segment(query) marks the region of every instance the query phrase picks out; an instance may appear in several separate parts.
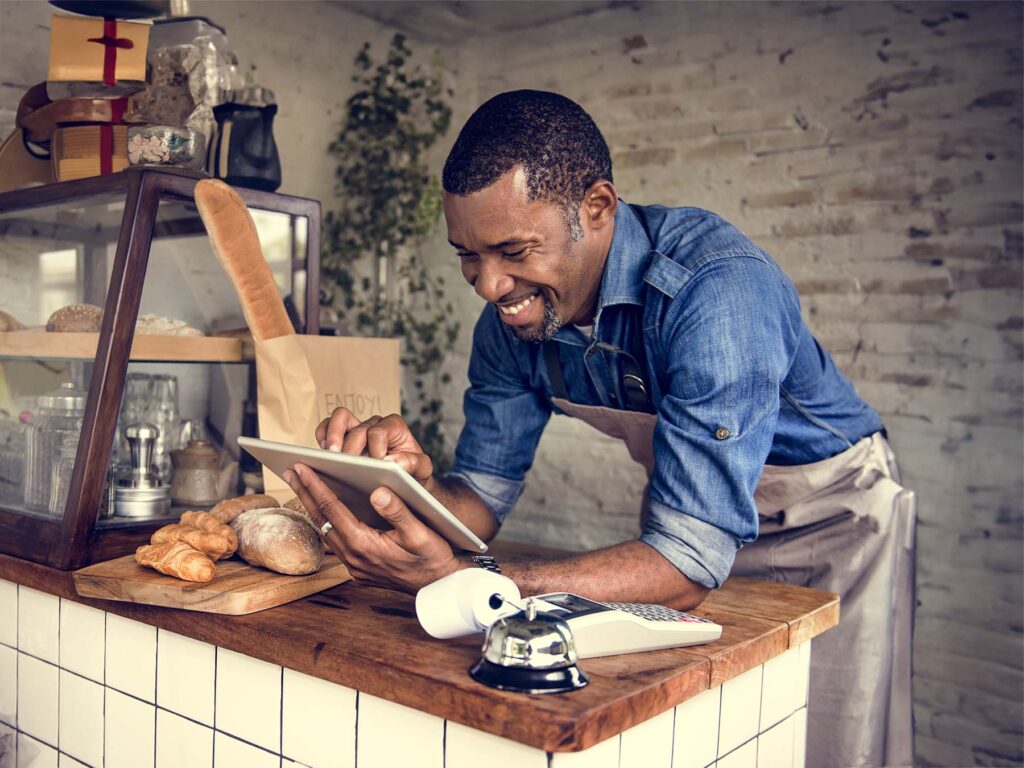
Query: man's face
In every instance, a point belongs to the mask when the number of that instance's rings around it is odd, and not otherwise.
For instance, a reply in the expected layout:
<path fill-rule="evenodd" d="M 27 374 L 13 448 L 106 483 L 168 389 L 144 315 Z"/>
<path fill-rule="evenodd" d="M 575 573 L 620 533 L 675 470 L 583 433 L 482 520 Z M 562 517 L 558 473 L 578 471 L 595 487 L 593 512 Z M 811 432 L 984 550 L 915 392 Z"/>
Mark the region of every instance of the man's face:
<path fill-rule="evenodd" d="M 539 342 L 548 340 L 564 323 L 587 324 L 592 322 L 605 260 L 610 242 L 610 227 L 592 229 L 584 204 L 581 240 L 575 241 L 571 238 L 564 209 L 549 202 L 529 200 L 525 172 L 519 167 L 507 173 L 486 189 L 462 196 L 445 193 L 443 202 L 449 240 L 461 259 L 463 275 L 480 297 L 498 307 L 499 316 L 521 340 Z"/>

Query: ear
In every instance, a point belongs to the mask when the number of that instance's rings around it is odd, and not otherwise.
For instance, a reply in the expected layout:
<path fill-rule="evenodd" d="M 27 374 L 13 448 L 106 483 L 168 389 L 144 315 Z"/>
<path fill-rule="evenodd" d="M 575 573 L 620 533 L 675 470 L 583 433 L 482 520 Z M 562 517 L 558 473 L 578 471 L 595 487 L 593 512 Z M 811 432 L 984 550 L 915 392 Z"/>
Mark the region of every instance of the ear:
<path fill-rule="evenodd" d="M 597 180 L 586 190 L 580 211 L 581 221 L 585 227 L 594 230 L 602 229 L 614 221 L 614 216 L 618 201 L 617 194 L 613 184 L 607 180 Z"/>

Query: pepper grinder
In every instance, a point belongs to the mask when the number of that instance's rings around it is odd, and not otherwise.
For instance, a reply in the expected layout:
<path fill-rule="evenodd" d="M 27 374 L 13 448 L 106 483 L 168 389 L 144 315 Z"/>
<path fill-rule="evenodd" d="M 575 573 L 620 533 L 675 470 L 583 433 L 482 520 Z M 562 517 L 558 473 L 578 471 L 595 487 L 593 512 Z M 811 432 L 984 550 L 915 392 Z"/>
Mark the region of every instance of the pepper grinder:
<path fill-rule="evenodd" d="M 125 517 L 152 517 L 171 514 L 170 486 L 162 483 L 157 475 L 152 471 L 151 466 L 155 444 L 159 436 L 159 429 L 153 425 L 142 421 L 125 426 L 124 435 L 129 445 L 132 465 L 129 474 L 118 482 L 115 500 L 115 515 Z"/>

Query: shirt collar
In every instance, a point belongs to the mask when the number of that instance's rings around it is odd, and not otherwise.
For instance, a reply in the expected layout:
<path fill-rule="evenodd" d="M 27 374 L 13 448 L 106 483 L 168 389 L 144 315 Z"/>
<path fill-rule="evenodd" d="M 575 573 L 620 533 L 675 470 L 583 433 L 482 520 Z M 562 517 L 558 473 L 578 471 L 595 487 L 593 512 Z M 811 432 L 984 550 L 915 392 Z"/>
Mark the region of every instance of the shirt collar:
<path fill-rule="evenodd" d="M 631 206 L 620 200 L 615 215 L 613 240 L 607 257 L 598 300 L 598 314 L 604 307 L 619 304 L 630 304 L 639 305 L 643 304 L 644 275 L 648 267 L 653 246 L 643 225 Z"/>
<path fill-rule="evenodd" d="M 648 268 L 653 246 L 642 223 L 631 206 L 620 200 L 615 213 L 613 238 L 606 261 L 599 294 L 595 322 L 595 326 L 599 325 L 601 312 L 607 306 L 623 304 L 642 305 L 644 292 L 644 276 Z M 587 346 L 587 341 L 574 329 L 563 327 L 556 332 L 554 338 L 572 346 Z"/>

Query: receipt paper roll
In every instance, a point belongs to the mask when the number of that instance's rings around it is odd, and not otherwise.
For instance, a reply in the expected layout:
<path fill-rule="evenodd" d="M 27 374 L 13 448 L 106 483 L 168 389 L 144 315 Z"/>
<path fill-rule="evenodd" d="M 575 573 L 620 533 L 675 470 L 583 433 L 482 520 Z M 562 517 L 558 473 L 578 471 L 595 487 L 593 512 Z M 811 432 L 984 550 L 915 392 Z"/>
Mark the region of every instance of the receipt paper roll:
<path fill-rule="evenodd" d="M 507 600 L 518 602 L 521 596 L 517 586 L 510 578 L 479 568 L 471 568 L 457 571 L 422 588 L 417 593 L 415 603 L 418 620 L 425 631 L 436 639 L 449 639 L 473 634 L 485 630 L 499 618 L 515 613 L 520 609 L 507 603 L 500 603 L 496 609 L 491 598 L 496 594 Z"/>

